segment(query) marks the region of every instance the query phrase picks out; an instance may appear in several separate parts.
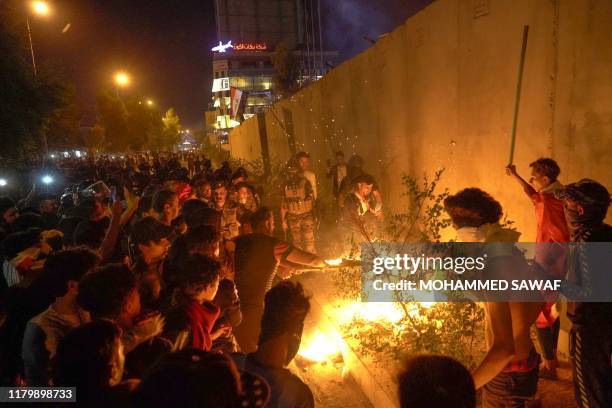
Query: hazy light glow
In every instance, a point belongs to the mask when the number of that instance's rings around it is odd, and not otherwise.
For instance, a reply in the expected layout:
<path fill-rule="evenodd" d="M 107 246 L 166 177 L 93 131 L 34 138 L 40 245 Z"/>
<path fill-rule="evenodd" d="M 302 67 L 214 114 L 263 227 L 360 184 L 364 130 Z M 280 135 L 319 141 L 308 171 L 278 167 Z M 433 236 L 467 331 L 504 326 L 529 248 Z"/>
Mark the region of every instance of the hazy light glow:
<path fill-rule="evenodd" d="M 46 175 L 42 177 L 42 182 L 45 184 L 49 184 L 53 183 L 54 179 L 50 175 Z"/>
<path fill-rule="evenodd" d="M 147 105 L 152 106 L 154 104 L 152 100 L 148 99 L 150 100 L 147 100 Z"/>
<path fill-rule="evenodd" d="M 42 1 L 33 1 L 31 4 L 31 8 L 34 13 L 41 16 L 48 16 L 50 13 L 50 8 L 48 4 L 46 2 Z"/>
<path fill-rule="evenodd" d="M 326 332 L 318 330 L 311 336 L 307 337 L 303 340 L 298 353 L 299 355 L 312 361 L 321 363 L 322 362 L 332 360 L 337 356 L 341 354 L 341 346 L 342 340 L 338 334 L 333 332 Z"/>
<path fill-rule="evenodd" d="M 2 178 L 0 178 L 0 187 L 4 187 L 8 184 L 6 179 Z"/>
<path fill-rule="evenodd" d="M 129 76 L 127 73 L 123 72 L 117 72 L 114 77 L 114 79 L 115 83 L 119 86 L 124 87 L 129 85 L 131 81 Z"/>

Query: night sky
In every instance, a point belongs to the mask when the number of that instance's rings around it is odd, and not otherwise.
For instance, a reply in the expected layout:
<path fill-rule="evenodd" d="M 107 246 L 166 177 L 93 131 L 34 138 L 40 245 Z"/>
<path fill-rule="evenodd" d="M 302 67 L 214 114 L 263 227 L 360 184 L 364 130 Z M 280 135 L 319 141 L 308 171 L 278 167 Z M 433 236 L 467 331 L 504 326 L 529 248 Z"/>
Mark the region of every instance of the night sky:
<path fill-rule="evenodd" d="M 95 120 L 94 102 L 96 93 L 101 89 L 113 89 L 112 73 L 123 68 L 133 76 L 133 83 L 127 93 L 153 99 L 162 110 L 173 105 L 186 126 L 196 128 L 203 127 L 203 115 L 209 101 L 212 78 L 212 55 L 209 50 L 216 41 L 216 33 L 213 0 L 50 0 L 55 14 L 45 21 L 32 20 L 33 39 L 38 56 L 64 71 L 75 82 L 80 103 L 85 113 L 85 123 Z M 371 46 L 363 37 L 377 38 L 381 34 L 391 30 L 433 0 L 321 0 L 325 47 L 340 51 L 341 59 L 346 59 Z M 70 27 L 65 33 L 61 32 L 69 22 Z"/>

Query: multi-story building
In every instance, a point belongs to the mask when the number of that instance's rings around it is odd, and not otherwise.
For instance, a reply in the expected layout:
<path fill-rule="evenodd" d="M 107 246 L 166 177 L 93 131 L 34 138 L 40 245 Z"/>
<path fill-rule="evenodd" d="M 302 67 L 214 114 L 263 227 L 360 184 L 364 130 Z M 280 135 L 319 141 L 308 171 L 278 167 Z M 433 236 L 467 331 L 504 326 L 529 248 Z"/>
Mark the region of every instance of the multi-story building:
<path fill-rule="evenodd" d="M 337 56 L 336 52 L 324 51 L 322 38 L 318 0 L 215 0 L 218 44 L 211 45 L 213 56 L 213 71 L 212 98 L 206 116 L 206 126 L 211 140 L 223 144 L 227 143 L 227 130 L 237 125 L 243 120 L 267 108 L 278 99 L 273 84 L 274 69 L 271 58 L 277 45 L 283 42 L 300 63 L 300 73 L 298 81 L 304 83 L 316 80 L 326 73 L 330 60 Z M 237 98 L 232 98 L 232 90 L 241 92 L 240 106 L 236 105 Z M 235 106 L 232 111 L 232 99 Z"/>

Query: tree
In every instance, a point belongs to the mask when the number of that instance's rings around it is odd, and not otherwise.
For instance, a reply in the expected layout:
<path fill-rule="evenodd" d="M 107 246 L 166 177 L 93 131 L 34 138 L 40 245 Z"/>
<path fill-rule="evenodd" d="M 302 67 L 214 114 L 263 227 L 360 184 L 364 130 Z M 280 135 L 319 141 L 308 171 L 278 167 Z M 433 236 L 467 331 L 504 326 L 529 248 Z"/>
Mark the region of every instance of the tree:
<path fill-rule="evenodd" d="M 169 108 L 162 119 L 163 125 L 163 130 L 161 133 L 161 137 L 156 144 L 157 150 L 171 150 L 180 143 L 181 139 L 179 132 L 181 128 L 180 123 L 180 118 L 176 114 L 173 108 Z"/>
<path fill-rule="evenodd" d="M 137 150 L 141 150 L 147 148 L 151 148 L 155 140 L 160 140 L 164 127 L 161 115 L 158 109 L 143 103 L 139 100 L 132 100 L 126 104 L 128 113 L 127 122 L 128 141 L 130 149 Z"/>
<path fill-rule="evenodd" d="M 10 159 L 23 163 L 39 156 L 44 150 L 43 138 L 46 132 L 54 144 L 59 133 L 67 133 L 73 136 L 78 115 L 75 110 L 70 86 L 57 71 L 53 71 L 42 61 L 38 61 L 37 67 L 38 77 L 33 76 L 32 66 L 29 58 L 30 54 L 25 31 L 23 27 L 23 2 L 5 1 L 0 3 L 0 76 L 0 139 L 11 143 L 0 143 L 0 158 Z"/>
<path fill-rule="evenodd" d="M 128 113 L 124 103 L 107 91 L 103 91 L 98 94 L 96 101 L 96 106 L 98 118 L 98 124 L 104 128 L 105 132 L 105 147 L 112 151 L 125 151 L 129 146 L 127 117 Z"/>
<path fill-rule="evenodd" d="M 96 152 L 103 147 L 105 140 L 105 129 L 101 125 L 97 124 L 91 128 L 81 129 L 79 133 L 79 144 L 87 149 L 92 152 Z"/>
<path fill-rule="evenodd" d="M 60 99 L 64 101 L 63 105 L 58 107 L 51 112 L 45 127 L 46 135 L 49 151 L 59 150 L 68 150 L 77 147 L 83 146 L 79 137 L 79 130 L 81 114 L 76 105 L 75 98 L 75 92 L 73 87 L 64 87 L 59 92 Z"/>
<path fill-rule="evenodd" d="M 300 71 L 300 65 L 298 60 L 291 50 L 288 47 L 284 41 L 278 44 L 271 58 L 271 60 L 275 70 L 273 77 L 273 83 L 275 92 L 283 97 L 289 96 L 296 92 L 299 88 L 299 84 L 298 82 Z"/>

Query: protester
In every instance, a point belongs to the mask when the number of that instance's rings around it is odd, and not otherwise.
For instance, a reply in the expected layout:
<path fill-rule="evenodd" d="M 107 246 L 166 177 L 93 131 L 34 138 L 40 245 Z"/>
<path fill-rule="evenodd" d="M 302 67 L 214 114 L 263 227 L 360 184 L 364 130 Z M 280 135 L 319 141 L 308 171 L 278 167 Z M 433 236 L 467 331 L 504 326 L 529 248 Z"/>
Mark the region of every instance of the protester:
<path fill-rule="evenodd" d="M 310 309 L 309 298 L 305 295 L 301 284 L 284 281 L 275 286 L 266 294 L 257 351 L 247 355 L 244 361 L 244 369 L 262 377 L 269 383 L 271 390 L 271 398 L 268 406 L 274 408 L 297 407 L 314 407 L 314 399 L 311 390 L 300 378 L 293 374 L 286 368 L 296 355 L 299 349 L 304 325 L 304 321 Z"/>
<path fill-rule="evenodd" d="M 148 315 L 141 315 L 141 309 L 137 278 L 125 265 L 117 264 L 109 264 L 85 275 L 79 283 L 79 292 L 76 298 L 79 306 L 90 313 L 92 320 L 101 319 L 108 319 L 114 321 L 122 330 L 122 339 L 126 352 L 132 351 L 140 344 L 160 334 L 163 328 L 163 320 L 158 314 Z"/>
<path fill-rule="evenodd" d="M 295 157 L 298 163 L 299 169 L 302 174 L 310 183 L 312 190 L 314 200 L 316 201 L 318 197 L 317 191 L 317 187 L 316 176 L 310 169 L 310 155 L 306 152 L 302 151 L 297 153 Z"/>
<path fill-rule="evenodd" d="M 0 197 L 0 239 L 12 232 L 11 225 L 19 218 L 19 214 L 17 211 L 16 206 L 14 201 L 8 197 Z"/>
<path fill-rule="evenodd" d="M 44 194 L 39 194 L 37 198 L 38 203 L 37 205 L 38 213 L 40 214 L 46 230 L 57 229 L 60 218 L 58 214 L 59 206 L 58 196 L 48 193 Z"/>
<path fill-rule="evenodd" d="M 201 254 L 218 261 L 220 254 L 220 236 L 215 228 L 209 224 L 192 228 L 184 235 L 179 237 L 174 241 L 167 259 L 164 265 L 164 284 L 168 293 L 172 293 L 180 284 L 184 274 L 184 265 L 193 254 Z M 234 281 L 233 265 L 220 263 L 219 268 L 220 281 L 218 290 L 212 302 L 220 308 L 219 318 L 215 322 L 214 331 L 228 325 L 235 327 L 239 325 L 242 319 L 240 308 L 240 303 Z M 231 353 L 238 350 L 236 341 L 232 333 L 225 333 L 213 341 L 213 350 L 223 350 Z"/>
<path fill-rule="evenodd" d="M 612 302 L 585 302 L 568 303 L 568 317 L 572 323 L 570 337 L 571 353 L 573 365 L 573 375 L 576 401 L 581 408 L 594 407 L 612 407 L 612 367 L 610 359 L 612 355 Z M 598 282 L 609 282 L 609 270 L 601 270 L 603 263 L 588 247 L 586 243 L 612 243 L 612 227 L 604 222 L 610 203 L 610 193 L 602 184 L 589 179 L 583 179 L 557 192 L 557 197 L 563 200 L 564 207 L 572 242 L 577 243 L 570 258 L 570 277 L 594 284 Z M 598 275 L 600 279 L 593 279 Z"/>
<path fill-rule="evenodd" d="M 400 404 L 401 408 L 445 408 L 449 407 L 460 408 L 476 408 L 476 393 L 473 379 L 469 371 L 459 362 L 449 357 L 434 355 L 420 355 L 407 360 L 398 379 Z"/>
<path fill-rule="evenodd" d="M 332 193 L 337 201 L 341 183 L 347 175 L 347 166 L 345 162 L 345 157 L 343 151 L 337 151 L 335 154 L 335 163 L 333 166 L 328 159 L 328 169 L 326 174 L 327 178 L 332 178 Z"/>
<path fill-rule="evenodd" d="M 374 190 L 375 182 L 374 177 L 364 173 L 353 178 L 354 187 L 352 193 L 346 196 L 341 212 L 340 223 L 340 228 L 345 242 L 350 241 L 350 242 L 365 243 L 373 241 L 381 232 L 381 224 L 383 216 L 382 208 L 382 204 L 379 193 Z"/>
<path fill-rule="evenodd" d="M 554 193 L 562 189 L 562 185 L 557 179 L 560 173 L 560 168 L 554 160 L 549 158 L 541 158 L 530 164 L 531 172 L 530 182 L 525 181 L 516 171 L 516 166 L 511 165 L 506 168 L 507 174 L 512 176 L 516 180 L 533 203 L 535 209 L 537 222 L 536 247 L 535 259 L 551 277 L 560 278 L 564 276 L 566 269 L 566 243 L 570 241 L 564 215 L 562 202 L 555 197 Z M 546 303 L 536 322 L 539 343 L 543 354 L 543 362 L 540 368 L 540 376 L 545 378 L 556 379 L 558 362 L 556 353 L 560 324 L 558 313 L 555 306 L 554 299 Z"/>
<path fill-rule="evenodd" d="M 205 178 L 200 178 L 194 183 L 194 187 L 196 198 L 200 200 L 210 207 L 212 206 L 212 189 L 211 184 L 209 180 Z"/>
<path fill-rule="evenodd" d="M 535 321 L 543 304 L 538 302 L 511 302 L 498 301 L 485 303 L 487 353 L 479 365 L 472 373 L 476 389 L 483 388 L 483 407 L 512 406 L 521 406 L 534 398 L 537 390 L 539 359 L 530 337 L 530 327 Z M 444 207 L 452 221 L 460 242 L 477 242 L 514 243 L 518 239 L 519 233 L 501 227 L 499 223 L 502 215 L 502 207 L 495 199 L 485 192 L 476 188 L 468 188 L 444 199 Z M 497 262 L 492 262 L 491 256 L 487 262 L 507 270 L 508 276 L 517 276 L 520 269 L 526 267 L 526 261 L 508 245 L 505 251 L 503 246 L 498 246 Z"/>
<path fill-rule="evenodd" d="M 30 386 L 48 386 L 50 377 L 49 362 L 54 356 L 58 343 L 70 330 L 88 321 L 90 316 L 77 305 L 78 283 L 82 276 L 94 268 L 98 260 L 96 254 L 85 248 L 76 248 L 76 249 L 60 251 L 50 256 L 45 263 L 45 277 L 40 279 L 46 282 L 45 288 L 55 300 L 47 309 L 30 320 L 26 327 L 22 347 L 26 383 Z"/>
<path fill-rule="evenodd" d="M 260 201 L 258 196 L 252 186 L 244 182 L 240 182 L 235 185 L 237 205 L 237 219 L 241 227 L 240 234 L 244 234 L 252 232 L 252 227 L 250 224 L 250 216 L 260 207 Z"/>
<path fill-rule="evenodd" d="M 60 341 L 55 358 L 53 384 L 57 387 L 76 387 L 76 399 L 81 406 L 98 407 L 129 407 L 130 393 L 138 386 L 138 381 L 122 381 L 125 361 L 124 350 L 121 338 L 121 330 L 113 321 L 103 319 L 87 323 L 71 331 Z"/>
<path fill-rule="evenodd" d="M 174 306 L 165 314 L 166 322 L 163 337 L 169 339 L 174 345 L 173 350 L 180 350 L 187 347 L 210 351 L 212 347 L 212 342 L 223 335 L 229 333 L 231 326 L 222 326 L 213 332 L 213 327 L 220 313 L 219 307 L 212 302 L 216 295 L 220 280 L 219 270 L 220 266 L 217 262 L 201 254 L 192 254 L 184 263 L 181 273 L 179 286 L 174 290 L 172 302 Z"/>
<path fill-rule="evenodd" d="M 145 376 L 136 390 L 134 401 L 137 408 L 155 408 L 178 407 L 193 408 L 204 407 L 227 408 L 258 406 L 254 404 L 242 404 L 240 400 L 241 388 L 240 375 L 234 363 L 224 354 L 210 353 L 195 349 L 187 349 L 170 354 L 160 360 Z M 265 395 L 261 391 L 261 407 L 265 406 Z"/>
<path fill-rule="evenodd" d="M 256 350 L 259 333 L 259 322 L 263 313 L 263 309 L 265 294 L 271 288 L 275 278 L 287 278 L 292 275 L 291 268 L 300 267 L 322 268 L 328 265 L 324 261 L 314 254 L 297 249 L 285 241 L 273 237 L 274 227 L 274 216 L 270 209 L 262 207 L 250 218 L 254 233 L 241 236 L 235 239 L 236 246 L 235 259 L 235 282 L 240 297 L 243 320 L 241 324 L 235 330 L 235 334 L 242 351 L 248 353 Z"/>
<path fill-rule="evenodd" d="M 129 245 L 132 253 L 132 261 L 134 265 L 133 271 L 137 276 L 139 283 L 139 289 L 142 303 L 147 310 L 155 309 L 159 306 L 159 302 L 162 301 L 163 273 L 163 263 L 168 253 L 170 246 L 170 238 L 172 234 L 172 228 L 151 217 L 146 217 L 135 223 L 130 234 L 130 241 Z"/>
<path fill-rule="evenodd" d="M 179 196 L 175 192 L 168 190 L 160 190 L 153 195 L 152 202 L 152 207 L 156 214 L 156 218 L 165 225 L 171 226 L 172 222 L 180 213 L 179 200 Z"/>

